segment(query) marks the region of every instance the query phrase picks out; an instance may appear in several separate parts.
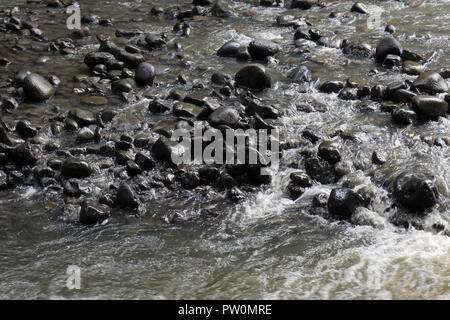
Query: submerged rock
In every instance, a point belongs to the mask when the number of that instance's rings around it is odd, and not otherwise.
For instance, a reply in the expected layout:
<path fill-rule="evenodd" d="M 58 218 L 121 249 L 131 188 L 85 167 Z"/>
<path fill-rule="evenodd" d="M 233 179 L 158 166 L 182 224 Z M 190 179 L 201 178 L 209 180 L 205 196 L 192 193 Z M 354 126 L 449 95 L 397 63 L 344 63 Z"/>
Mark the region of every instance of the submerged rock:
<path fill-rule="evenodd" d="M 43 101 L 48 99 L 53 96 L 55 92 L 55 88 L 51 85 L 49 81 L 43 77 L 35 73 L 31 73 L 24 78 L 22 85 L 26 96 L 30 99 L 36 101 Z"/>

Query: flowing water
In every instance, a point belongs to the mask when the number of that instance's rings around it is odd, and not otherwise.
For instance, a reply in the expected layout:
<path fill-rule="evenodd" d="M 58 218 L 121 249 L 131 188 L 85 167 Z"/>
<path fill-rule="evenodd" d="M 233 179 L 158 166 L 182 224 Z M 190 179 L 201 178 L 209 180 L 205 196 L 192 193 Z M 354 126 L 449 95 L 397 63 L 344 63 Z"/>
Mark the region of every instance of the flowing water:
<path fill-rule="evenodd" d="M 337 48 L 313 47 L 304 54 L 293 46 L 293 28 L 276 26 L 276 17 L 283 13 L 305 18 L 315 26 L 330 33 L 332 38 L 368 43 L 374 47 L 384 34 L 384 26 L 389 22 L 397 27 L 396 36 L 404 47 L 430 59 L 426 66 L 430 69 L 450 66 L 450 0 L 410 1 L 409 5 L 395 1 L 363 1 L 383 9 L 381 26 L 367 28 L 367 16 L 350 13 L 351 1 L 324 1 L 329 6 L 306 11 L 256 6 L 256 1 L 227 1 L 237 16 L 225 20 L 209 17 L 191 21 L 192 32 L 189 38 L 180 38 L 172 33 L 173 20 L 158 19 L 148 13 L 155 4 L 166 8 L 189 1 L 87 1 L 80 2 L 82 15 L 94 14 L 113 18 L 113 26 L 90 26 L 92 34 L 110 34 L 117 44 L 127 43 L 123 38 L 114 39 L 115 28 L 138 29 L 154 33 L 164 32 L 184 47 L 181 52 L 170 50 L 153 52 L 146 58 L 155 65 L 161 85 L 151 91 L 163 95 L 173 88 L 189 90 L 190 86 L 176 83 L 177 74 L 184 74 L 208 85 L 212 73 L 216 70 L 234 74 L 246 63 L 219 57 L 215 53 L 222 44 L 233 39 L 245 43 L 254 38 L 272 39 L 283 48 L 275 57 L 278 61 L 267 64 L 275 85 L 258 96 L 267 102 L 274 104 L 283 111 L 283 116 L 272 123 L 281 129 L 282 137 L 298 137 L 306 127 L 322 137 L 344 130 L 355 138 L 344 141 L 345 154 L 360 165 L 334 185 L 316 184 L 297 200 L 292 200 L 284 193 L 294 166 L 302 167 L 303 163 L 297 149 L 285 150 L 280 168 L 269 186 L 260 187 L 244 201 L 236 204 L 222 198 L 214 191 L 193 192 L 184 190 L 153 189 L 147 192 L 144 215 L 136 217 L 116 209 L 107 223 L 91 227 L 82 226 L 63 211 L 64 202 L 53 190 L 31 185 L 0 191 L 0 298 L 57 299 L 89 298 L 96 299 L 436 299 L 450 299 L 450 148 L 446 146 L 429 146 L 425 137 L 450 137 L 450 121 L 448 117 L 414 126 L 400 126 L 393 123 L 389 114 L 381 111 L 377 102 L 341 101 L 336 95 L 320 93 L 312 86 L 302 90 L 286 78 L 288 71 L 299 65 L 306 65 L 320 81 L 356 76 L 371 85 L 416 77 L 381 68 L 372 60 L 347 57 Z M 73 94 L 72 89 L 80 85 L 71 79 L 76 74 L 90 72 L 82 64 L 83 55 L 99 47 L 94 36 L 78 41 L 77 54 L 65 56 L 45 51 L 46 44 L 27 40 L 24 51 L 10 51 L 18 35 L 0 33 L 0 55 L 13 62 L 2 73 L 2 79 L 12 76 L 24 67 L 42 74 L 56 74 L 62 81 L 55 97 L 43 104 L 23 104 L 11 114 L 2 117 L 7 122 L 22 116 L 45 128 L 54 105 L 66 110 L 76 106 L 99 112 L 106 105 L 86 104 L 85 96 Z M 392 199 L 388 186 L 394 177 L 405 169 L 432 174 L 441 194 L 439 203 L 427 216 L 424 230 L 398 228 L 388 221 Z M 330 221 L 315 215 L 310 206 L 312 197 L 344 183 L 369 190 L 373 196 L 371 205 L 359 211 L 354 223 Z M 138 103 L 125 104 L 117 95 L 107 94 L 107 107 L 120 112 L 109 126 L 118 132 L 146 131 L 157 119 Z M 63 8 L 46 10 L 44 5 L 15 1 L 22 11 L 34 10 L 40 27 L 49 39 L 69 37 L 65 22 L 68 16 Z M 81 267 L 81 290 L 68 290 L 66 269 L 70 264 Z M 383 166 L 372 166 L 370 158 L 373 150 L 385 150 L 389 161 Z M 167 213 L 176 211 L 188 219 L 171 225 L 166 220 Z M 106 187 L 106 177 L 99 174 L 92 178 L 98 191 Z M 307 105 L 324 108 L 325 112 L 302 112 L 297 105 Z M 60 142 L 64 147 L 73 144 L 73 135 L 64 132 Z M 38 65 L 33 62 L 41 55 L 50 55 L 51 63 Z M 0 0 L 0 7 L 12 8 L 15 2 Z M 216 217 L 201 214 L 206 207 L 216 213 Z M 436 232 L 432 226 L 437 223 L 444 227 L 444 232 Z M 377 75 L 369 72 L 374 68 L 381 70 Z M 328 18 L 331 12 L 337 13 L 337 18 Z"/>

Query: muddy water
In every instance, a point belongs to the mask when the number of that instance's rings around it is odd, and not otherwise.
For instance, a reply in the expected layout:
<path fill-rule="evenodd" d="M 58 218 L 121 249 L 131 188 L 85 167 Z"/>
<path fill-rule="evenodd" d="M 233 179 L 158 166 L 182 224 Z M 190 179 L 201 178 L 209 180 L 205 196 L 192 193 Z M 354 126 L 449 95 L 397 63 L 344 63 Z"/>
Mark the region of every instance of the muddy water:
<path fill-rule="evenodd" d="M 31 185 L 0 192 L 0 298 L 65 299 L 77 298 L 186 299 L 237 299 L 241 298 L 308 299 L 450 299 L 450 237 L 434 231 L 431 225 L 438 223 L 450 231 L 450 148 L 427 145 L 425 137 L 450 137 L 450 123 L 448 117 L 414 126 L 400 126 L 392 123 L 390 115 L 381 111 L 378 104 L 343 101 L 332 95 L 320 93 L 312 86 L 302 90 L 286 78 L 288 71 L 298 65 L 306 65 L 320 81 L 356 76 L 370 85 L 415 77 L 381 68 L 373 60 L 350 58 L 337 49 L 314 47 L 304 54 L 294 47 L 292 28 L 276 27 L 275 18 L 281 14 L 291 14 L 307 20 L 336 38 L 375 45 L 382 36 L 385 23 L 396 25 L 396 35 L 405 48 L 430 59 L 426 66 L 430 69 L 450 66 L 449 37 L 450 0 L 414 1 L 408 6 L 400 2 L 364 1 L 383 8 L 383 22 L 379 28 L 368 29 L 366 16 L 349 13 L 352 1 L 324 1 L 330 6 L 305 11 L 254 6 L 255 1 L 228 1 L 236 16 L 226 20 L 210 17 L 191 21 L 192 32 L 189 38 L 180 38 L 171 33 L 174 21 L 159 20 L 148 13 L 157 1 L 128 2 L 122 1 L 83 1 L 80 8 L 83 15 L 93 14 L 113 18 L 113 26 L 90 26 L 93 34 L 110 34 L 117 44 L 124 44 L 127 40 L 114 37 L 115 28 L 138 29 L 154 33 L 165 32 L 184 48 L 180 52 L 172 50 L 149 53 L 145 58 L 157 67 L 159 87 L 150 89 L 152 93 L 164 95 L 174 88 L 189 90 L 191 86 L 178 84 L 175 79 L 180 74 L 187 75 L 190 81 L 198 79 L 207 86 L 214 70 L 233 74 L 245 64 L 230 58 L 219 58 L 214 53 L 226 41 L 234 39 L 246 44 L 254 38 L 272 39 L 283 48 L 275 57 L 278 61 L 267 64 L 276 85 L 258 96 L 283 110 L 283 116 L 273 122 L 285 137 L 300 136 L 305 127 L 324 137 L 343 129 L 357 138 L 344 141 L 345 153 L 359 166 L 337 183 L 368 189 L 373 195 L 371 207 L 361 210 L 355 223 L 331 222 L 313 214 L 310 206 L 312 197 L 319 192 L 328 192 L 337 185 L 315 185 L 296 201 L 289 199 L 285 192 L 293 162 L 301 169 L 303 162 L 296 149 L 285 151 L 280 169 L 269 186 L 261 187 L 244 201 L 237 204 L 224 200 L 215 192 L 156 189 L 149 191 L 145 203 L 145 215 L 138 217 L 117 210 L 106 224 L 86 228 L 63 212 L 64 202 L 54 191 Z M 76 95 L 71 91 L 81 85 L 73 81 L 73 75 L 90 72 L 82 63 L 85 53 L 99 48 L 94 36 L 78 41 L 77 54 L 65 56 L 46 51 L 46 42 L 28 41 L 25 51 L 11 51 L 18 35 L 1 33 L 0 54 L 13 63 L 2 71 L 2 80 L 25 68 L 44 74 L 56 74 L 62 81 L 55 97 L 43 104 L 22 104 L 13 113 L 2 115 L 5 123 L 23 117 L 45 128 L 55 105 L 66 111 L 75 106 L 95 111 L 108 107 L 120 112 L 108 128 L 117 133 L 146 130 L 157 121 L 139 102 L 128 104 L 108 92 L 95 92 L 94 96 L 105 96 L 109 102 L 98 105 L 84 101 L 87 95 Z M 405 170 L 424 172 L 433 175 L 441 195 L 439 203 L 427 217 L 424 230 L 398 228 L 388 222 L 392 201 L 387 186 L 398 173 Z M 43 5 L 26 5 L 21 1 L 16 4 L 24 11 L 31 10 L 48 39 L 68 37 L 64 9 L 48 9 Z M 81 267 L 81 290 L 66 289 L 66 269 L 70 264 Z M 369 164 L 372 150 L 385 150 L 389 162 L 379 167 Z M 110 177 L 104 173 L 92 177 L 96 190 L 105 189 Z M 170 225 L 165 218 L 168 212 L 179 212 L 188 220 Z M 304 113 L 296 107 L 302 104 L 320 106 L 325 112 Z M 64 133 L 60 142 L 65 148 L 74 145 L 74 134 Z M 50 56 L 50 62 L 38 66 L 33 62 L 41 55 Z M 167 7 L 188 2 L 167 0 L 159 6 Z M 201 211 L 207 206 L 218 217 L 205 217 Z M 0 0 L 0 7 L 11 7 L 11 1 Z M 374 67 L 381 71 L 375 75 L 369 73 Z M 331 12 L 337 13 L 337 18 L 328 18 Z"/>

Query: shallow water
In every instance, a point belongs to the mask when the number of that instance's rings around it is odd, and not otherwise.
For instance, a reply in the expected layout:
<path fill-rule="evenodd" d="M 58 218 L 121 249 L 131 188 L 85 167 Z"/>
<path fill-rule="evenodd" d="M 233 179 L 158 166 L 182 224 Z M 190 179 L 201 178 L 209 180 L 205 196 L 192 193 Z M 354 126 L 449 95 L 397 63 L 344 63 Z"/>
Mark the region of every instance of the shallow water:
<path fill-rule="evenodd" d="M 356 139 L 344 141 L 345 155 L 362 164 L 359 169 L 344 177 L 337 185 L 347 182 L 358 188 L 367 188 L 374 194 L 370 208 L 360 210 L 356 225 L 345 222 L 331 222 L 313 214 L 310 205 L 312 197 L 319 192 L 329 192 L 335 185 L 315 185 L 296 201 L 290 200 L 283 190 L 289 182 L 290 164 L 304 165 L 296 149 L 285 151 L 280 170 L 274 177 L 270 186 L 262 187 L 242 203 L 235 204 L 219 198 L 212 199 L 204 192 L 194 193 L 184 190 L 152 189 L 145 205 L 146 214 L 139 218 L 116 209 L 106 224 L 89 227 L 80 226 L 72 217 L 61 213 L 64 203 L 53 191 L 35 186 L 23 186 L 11 191 L 0 191 L 0 298 L 57 299 L 87 298 L 98 299 L 443 299 L 450 299 L 450 237 L 433 231 L 432 225 L 437 222 L 450 231 L 450 147 L 429 146 L 422 138 L 426 136 L 450 137 L 450 121 L 448 117 L 415 126 L 400 126 L 392 123 L 390 115 L 379 110 L 379 104 L 370 101 L 374 110 L 309 88 L 303 93 L 285 77 L 288 71 L 297 65 L 306 65 L 320 81 L 356 76 L 371 85 L 416 77 L 378 67 L 373 60 L 350 58 L 337 49 L 314 47 L 302 55 L 293 45 L 293 29 L 275 26 L 276 16 L 287 13 L 306 18 L 315 26 L 333 33 L 336 38 L 369 43 L 374 47 L 381 37 L 386 23 L 394 24 L 403 47 L 426 57 L 434 57 L 426 66 L 431 69 L 450 66 L 449 35 L 450 1 L 413 1 L 417 5 L 405 6 L 402 2 L 380 1 L 364 1 L 385 9 L 380 29 L 367 29 L 367 16 L 350 14 L 351 1 L 326 1 L 330 7 L 305 11 L 253 6 L 254 1 L 228 1 L 238 16 L 225 20 L 210 17 L 191 22 L 192 32 L 190 38 L 180 38 L 171 33 L 174 20 L 157 20 L 148 13 L 156 1 L 129 2 L 113 1 L 98 2 L 89 0 L 81 2 L 81 13 L 112 17 L 114 26 L 90 26 L 93 34 L 109 34 L 119 44 L 127 42 L 122 38 L 114 38 L 115 28 L 140 29 L 154 33 L 164 32 L 183 46 L 184 59 L 180 62 L 174 50 L 154 51 L 147 57 L 156 67 L 161 86 L 154 90 L 165 93 L 174 88 L 190 88 L 176 83 L 176 76 L 181 73 L 208 85 L 211 74 L 218 69 L 234 75 L 244 64 L 229 58 L 219 58 L 215 53 L 222 44 L 233 38 L 248 43 L 253 38 L 273 39 L 283 49 L 275 56 L 278 62 L 267 65 L 276 84 L 259 97 L 279 107 L 285 114 L 272 123 L 281 128 L 282 134 L 299 136 L 307 126 L 320 136 L 329 136 L 341 129 L 355 133 Z M 2 73 L 2 80 L 25 67 L 43 74 L 56 74 L 62 81 L 55 97 L 43 104 L 23 104 L 11 114 L 2 115 L 6 123 L 25 116 L 34 124 L 48 127 L 42 115 L 52 115 L 51 106 L 60 106 L 64 111 L 76 106 L 98 112 L 106 105 L 88 105 L 71 90 L 79 85 L 71 79 L 76 74 L 89 72 L 82 62 L 84 55 L 98 46 L 94 36 L 77 42 L 82 46 L 75 56 L 65 56 L 44 51 L 46 43 L 28 43 L 26 52 L 10 52 L 16 35 L 0 33 L 0 54 L 13 62 Z M 406 169 L 434 175 L 441 196 L 439 203 L 427 217 L 425 230 L 401 229 L 388 222 L 387 208 L 393 204 L 388 185 L 396 175 Z M 106 95 L 109 107 L 120 112 L 109 126 L 119 133 L 139 129 L 145 131 L 157 120 L 138 104 L 125 104 L 118 96 Z M 40 27 L 48 38 L 68 37 L 64 9 L 53 9 L 46 15 L 44 5 L 27 5 L 36 9 Z M 81 290 L 66 289 L 66 269 L 70 264 L 81 267 Z M 388 155 L 388 163 L 377 167 L 369 163 L 372 150 L 383 149 Z M 296 104 L 324 105 L 328 111 L 307 113 L 297 110 Z M 190 219 L 174 224 L 167 223 L 165 216 L 173 210 Z M 92 182 L 100 190 L 105 187 L 106 178 L 98 171 Z M 50 56 L 51 62 L 40 67 L 32 62 L 42 54 Z M 60 143 L 64 146 L 74 145 L 74 134 L 65 133 Z M 200 212 L 206 207 L 217 213 L 217 217 L 206 217 Z M 166 7 L 188 2 L 169 0 L 159 5 Z M 11 7 L 11 1 L 0 0 L 0 7 Z M 337 19 L 327 18 L 332 11 L 339 14 Z M 368 73 L 376 67 L 380 71 L 376 76 Z M 26 11 L 28 7 L 20 2 L 19 6 Z"/>

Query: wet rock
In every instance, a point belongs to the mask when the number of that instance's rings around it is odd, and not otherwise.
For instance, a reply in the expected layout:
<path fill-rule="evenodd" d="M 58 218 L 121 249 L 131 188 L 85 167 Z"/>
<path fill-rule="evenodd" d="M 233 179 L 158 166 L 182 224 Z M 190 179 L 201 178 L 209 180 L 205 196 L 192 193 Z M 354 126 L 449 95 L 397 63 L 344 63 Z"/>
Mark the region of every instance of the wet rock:
<path fill-rule="evenodd" d="M 408 60 L 417 62 L 421 62 L 424 61 L 424 58 L 417 54 L 418 53 L 411 52 L 407 50 L 403 50 L 403 52 L 401 56 L 403 61 L 407 61 Z"/>
<path fill-rule="evenodd" d="M 382 165 L 387 162 L 387 157 L 385 153 L 386 152 L 374 150 L 372 154 L 372 155 L 371 159 L 373 163 L 378 165 Z"/>
<path fill-rule="evenodd" d="M 323 141 L 319 146 L 318 152 L 319 152 L 320 157 L 327 161 L 331 163 L 335 163 L 340 161 L 341 160 L 341 156 L 340 151 L 341 147 L 339 143 L 336 141 Z"/>
<path fill-rule="evenodd" d="M 93 113 L 92 112 L 77 108 L 76 108 L 69 110 L 69 116 L 74 120 L 75 120 L 78 125 L 83 126 L 88 126 L 95 123 L 95 117 Z"/>
<path fill-rule="evenodd" d="M 180 181 L 183 188 L 188 189 L 193 189 L 200 185 L 200 179 L 197 173 L 195 172 L 185 172 L 180 175 Z"/>
<path fill-rule="evenodd" d="M 176 142 L 172 141 L 169 139 L 163 136 L 161 136 L 152 146 L 151 151 L 155 159 L 159 161 L 167 161 L 172 162 L 172 152 L 175 152 L 174 148 L 176 144 Z"/>
<path fill-rule="evenodd" d="M 233 107 L 221 106 L 211 114 L 208 118 L 208 122 L 213 126 L 226 125 L 232 128 L 235 127 L 238 122 L 240 118 L 238 111 L 234 108 Z"/>
<path fill-rule="evenodd" d="M 124 64 L 129 68 L 136 68 L 137 66 L 145 61 L 145 59 L 141 54 L 131 53 L 124 50 L 121 50 L 117 57 L 121 62 L 122 60 Z M 121 64 L 117 64 L 110 62 L 111 63 L 107 64 L 108 69 L 119 69 L 123 66 Z"/>
<path fill-rule="evenodd" d="M 72 178 L 70 179 L 62 181 L 63 191 L 66 195 L 71 196 L 77 197 L 83 194 L 86 194 L 86 190 L 80 187 L 79 180 L 77 179 Z"/>
<path fill-rule="evenodd" d="M 17 73 L 13 79 L 13 84 L 17 86 L 22 86 L 23 84 L 24 79 L 29 75 L 32 73 L 28 70 L 22 70 Z"/>
<path fill-rule="evenodd" d="M 253 64 L 246 66 L 236 73 L 235 78 L 236 84 L 240 86 L 246 87 L 250 89 L 257 90 L 263 90 L 271 87 L 271 79 L 263 66 Z"/>
<path fill-rule="evenodd" d="M 332 164 L 328 162 L 317 157 L 308 157 L 305 161 L 305 169 L 308 175 L 313 179 L 321 183 L 325 184 L 332 183 L 336 181 L 336 177 L 334 173 L 334 169 Z"/>
<path fill-rule="evenodd" d="M 90 68 L 92 68 L 96 65 L 101 64 L 106 65 L 115 60 L 115 59 L 114 55 L 108 52 L 91 52 L 86 55 L 84 59 L 84 63 Z"/>
<path fill-rule="evenodd" d="M 355 88 L 345 88 L 339 92 L 338 97 L 339 99 L 346 100 L 357 100 L 358 98 L 358 90 Z"/>
<path fill-rule="evenodd" d="M 32 137 L 36 136 L 36 135 L 38 131 L 31 123 L 29 120 L 23 119 L 22 118 L 16 125 L 16 131 L 22 136 L 26 138 Z"/>
<path fill-rule="evenodd" d="M 411 102 L 412 100 L 416 95 L 415 93 L 405 89 L 398 89 L 396 90 L 395 90 L 393 95 L 392 97 L 393 101 L 398 102 Z"/>
<path fill-rule="evenodd" d="M 355 3 L 354 3 L 350 10 L 351 12 L 355 12 L 365 14 L 369 14 L 368 8 L 364 4 L 357 2 Z"/>
<path fill-rule="evenodd" d="M 312 203 L 313 207 L 318 207 L 323 208 L 327 206 L 329 197 L 327 193 L 319 193 L 313 196 Z"/>
<path fill-rule="evenodd" d="M 249 115 L 259 115 L 261 118 L 266 119 L 274 119 L 279 118 L 280 114 L 279 110 L 272 106 L 269 106 L 261 104 L 259 100 L 253 99 L 251 99 L 247 101 L 246 114 Z"/>
<path fill-rule="evenodd" d="M 375 85 L 375 86 L 371 88 L 371 95 L 373 100 L 377 101 L 381 101 L 386 97 L 387 93 L 387 87 L 382 85 Z"/>
<path fill-rule="evenodd" d="M 386 24 L 385 31 L 386 32 L 387 32 L 391 34 L 394 34 L 396 30 L 395 26 L 394 26 L 390 24 L 388 24 L 387 26 Z"/>
<path fill-rule="evenodd" d="M 419 92 L 424 92 L 428 93 L 432 95 L 439 93 L 446 93 L 449 89 L 447 84 L 440 74 L 432 71 L 428 71 L 430 72 L 425 72 L 420 75 L 413 83 L 412 88 L 421 91 Z"/>
<path fill-rule="evenodd" d="M 408 108 L 406 108 L 398 107 L 392 111 L 392 117 L 394 121 L 398 123 L 407 125 L 413 123 L 417 118 L 417 117 L 416 113 L 412 110 Z"/>
<path fill-rule="evenodd" d="M 182 102 L 176 102 L 173 107 L 173 111 L 174 115 L 181 117 L 195 117 L 199 116 L 202 112 L 203 109 L 193 104 Z"/>
<path fill-rule="evenodd" d="M 340 90 L 344 88 L 344 83 L 341 81 L 327 81 L 320 85 L 318 89 L 319 89 L 319 91 L 326 93 L 336 93 L 340 91 Z"/>
<path fill-rule="evenodd" d="M 391 54 L 387 54 L 384 60 L 383 61 L 382 66 L 386 68 L 401 67 L 402 65 L 402 61 L 400 56 Z"/>
<path fill-rule="evenodd" d="M 135 79 L 138 84 L 143 85 L 151 85 L 153 82 L 155 75 L 155 71 L 153 66 L 149 63 L 143 62 L 138 65 L 135 72 Z"/>
<path fill-rule="evenodd" d="M 311 40 L 309 32 L 303 28 L 298 28 L 294 34 L 294 41 L 300 39 Z"/>
<path fill-rule="evenodd" d="M 227 191 L 227 198 L 235 202 L 238 202 L 246 199 L 247 198 L 245 193 L 240 189 L 238 187 L 234 187 Z"/>
<path fill-rule="evenodd" d="M 153 34 L 147 34 L 145 38 L 146 45 L 149 50 L 154 50 L 164 48 L 166 45 L 167 44 L 165 39 L 163 37 Z"/>
<path fill-rule="evenodd" d="M 91 175 L 93 171 L 89 164 L 85 161 L 81 159 L 77 158 L 67 158 L 63 163 L 61 167 L 61 174 L 66 177 L 69 178 L 83 178 L 87 177 Z"/>
<path fill-rule="evenodd" d="M 138 164 L 131 160 L 128 160 L 126 163 L 126 169 L 129 175 L 132 176 L 142 173 L 142 170 Z"/>
<path fill-rule="evenodd" d="M 11 160 L 18 165 L 32 165 L 36 162 L 38 158 L 37 152 L 34 148 L 33 149 L 29 143 L 23 143 L 15 147 L 11 152 Z"/>
<path fill-rule="evenodd" d="M 279 50 L 279 46 L 275 43 L 271 41 L 265 40 L 255 40 L 251 42 L 250 43 L 248 47 L 249 52 L 253 59 L 263 59 L 269 56 L 272 56 L 276 54 Z"/>
<path fill-rule="evenodd" d="M 295 184 L 291 181 L 288 185 L 286 189 L 287 192 L 292 200 L 294 200 L 300 197 L 305 191 L 304 187 L 302 187 L 298 185 Z"/>
<path fill-rule="evenodd" d="M 306 66 L 301 66 L 296 68 L 290 72 L 288 77 L 294 82 L 299 83 L 311 82 L 312 80 L 311 72 L 309 70 Z"/>
<path fill-rule="evenodd" d="M 139 207 L 139 199 L 135 192 L 128 184 L 124 183 L 122 183 L 119 187 L 117 191 L 116 200 L 117 205 L 124 209 L 135 209 Z"/>
<path fill-rule="evenodd" d="M 337 218 L 342 219 L 349 219 L 355 213 L 357 208 L 363 205 L 364 201 L 362 197 L 351 189 L 343 187 L 344 188 L 336 188 L 332 190 L 329 196 L 328 201 L 328 209 L 331 215 Z"/>
<path fill-rule="evenodd" d="M 154 168 L 155 167 L 155 163 L 151 156 L 143 153 L 142 152 L 138 152 L 135 156 L 135 162 L 139 165 L 142 170 L 150 170 Z"/>
<path fill-rule="evenodd" d="M 88 127 L 84 127 L 79 130 L 76 140 L 80 142 L 86 142 L 94 140 L 94 132 L 90 129 Z"/>
<path fill-rule="evenodd" d="M 444 100 L 436 97 L 420 95 L 416 95 L 412 100 L 412 105 L 418 109 L 422 113 L 429 117 L 434 118 L 445 115 L 449 110 L 449 104 Z"/>
<path fill-rule="evenodd" d="M 133 79 L 129 78 L 124 78 L 126 79 L 115 80 L 117 81 L 112 82 L 111 86 L 112 90 L 113 91 L 117 93 L 128 92 L 136 88 L 136 83 Z"/>
<path fill-rule="evenodd" d="M 376 48 L 376 51 L 375 56 L 378 61 L 382 62 L 386 57 L 389 54 L 400 56 L 402 55 L 403 51 L 403 49 L 401 45 L 398 41 L 398 40 L 391 36 L 382 39 L 378 44 Z"/>
<path fill-rule="evenodd" d="M 315 5 L 315 1 L 313 0 L 293 0 L 292 3 L 291 8 L 297 8 L 305 10 L 312 8 Z"/>
<path fill-rule="evenodd" d="M 304 188 L 311 187 L 312 185 L 312 180 L 306 173 L 302 172 L 293 172 L 290 174 L 290 178 L 291 180 L 294 184 Z"/>
<path fill-rule="evenodd" d="M 437 203 L 439 194 L 436 187 L 432 181 L 424 178 L 414 173 L 404 172 L 395 179 L 394 186 L 394 196 L 401 204 L 410 209 L 416 211 L 423 211 L 434 206 Z"/>
<path fill-rule="evenodd" d="M 347 55 L 352 55 L 356 57 L 365 57 L 367 58 L 372 56 L 372 49 L 370 45 L 350 42 L 344 42 L 343 45 L 343 53 Z"/>
<path fill-rule="evenodd" d="M 84 200 L 81 205 L 80 215 L 79 220 L 81 224 L 90 225 L 102 222 L 110 216 L 111 209 L 107 206 L 90 200 Z"/>
<path fill-rule="evenodd" d="M 55 91 L 54 87 L 49 83 L 47 79 L 35 73 L 32 73 L 25 77 L 22 84 L 25 95 L 30 99 L 36 101 L 43 101 L 48 99 L 54 95 Z"/>
<path fill-rule="evenodd" d="M 192 4 L 195 6 L 208 6 L 213 4 L 213 0 L 193 0 Z"/>
<path fill-rule="evenodd" d="M 203 167 L 199 168 L 199 176 L 200 178 L 205 180 L 208 182 L 212 182 L 216 181 L 219 177 L 220 176 L 220 172 L 218 168 L 211 166 L 201 166 Z"/>
<path fill-rule="evenodd" d="M 215 72 L 211 77 L 211 81 L 216 84 L 221 85 L 228 85 L 233 83 L 234 82 L 232 76 L 226 73 L 222 72 Z"/>
<path fill-rule="evenodd" d="M 240 48 L 240 43 L 239 43 L 235 41 L 228 41 L 220 48 L 218 49 L 217 54 L 217 55 L 225 57 L 235 57 L 238 55 Z"/>

